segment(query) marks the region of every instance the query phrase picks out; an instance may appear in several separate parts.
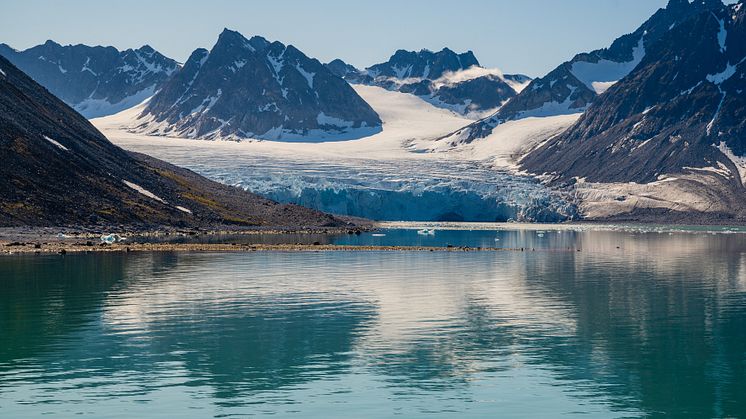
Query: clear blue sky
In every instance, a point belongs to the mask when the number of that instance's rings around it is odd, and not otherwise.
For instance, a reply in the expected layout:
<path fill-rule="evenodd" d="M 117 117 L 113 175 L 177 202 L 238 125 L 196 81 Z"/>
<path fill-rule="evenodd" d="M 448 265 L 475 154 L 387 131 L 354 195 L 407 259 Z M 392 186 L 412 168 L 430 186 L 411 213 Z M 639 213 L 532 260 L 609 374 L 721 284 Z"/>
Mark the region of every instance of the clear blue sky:
<path fill-rule="evenodd" d="M 306 0 L 275 0 L 253 1 L 225 0 L 70 0 L 18 0 L 3 2 L 0 18 L 0 41 L 21 50 L 51 39 L 63 44 L 111 45 L 123 49 L 149 44 L 166 55 L 183 62 L 194 48 L 212 46 L 223 27 L 237 30 L 248 37 L 255 34 L 294 45 L 310 56 L 326 61 L 339 57 L 359 67 L 365 67 L 385 60 L 397 49 L 418 50 L 424 48 L 438 50 L 445 46 L 457 51 L 472 49 L 483 66 L 500 68 L 506 72 L 519 72 L 539 77 L 576 53 L 607 46 L 618 36 L 632 31 L 656 10 L 666 4 L 668 0 L 485 0 L 481 1 L 403 0 Z"/>

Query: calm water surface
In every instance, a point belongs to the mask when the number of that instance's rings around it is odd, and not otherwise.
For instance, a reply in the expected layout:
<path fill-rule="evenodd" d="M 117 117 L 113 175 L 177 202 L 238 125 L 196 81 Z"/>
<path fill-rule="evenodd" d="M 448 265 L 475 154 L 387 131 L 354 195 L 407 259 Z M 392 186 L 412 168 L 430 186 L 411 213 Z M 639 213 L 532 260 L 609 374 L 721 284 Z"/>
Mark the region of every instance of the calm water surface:
<path fill-rule="evenodd" d="M 244 417 L 272 415 L 276 417 L 455 417 L 575 417 L 746 417 L 746 234 L 641 233 L 597 231 L 534 232 L 459 231 L 420 238 L 473 246 L 500 243 L 499 247 L 527 247 L 536 251 L 483 253 L 418 252 L 238 253 L 233 254 L 173 253 L 2 257 L 0 261 L 0 418 L 48 417 Z M 392 241 L 398 232 L 377 238 Z M 364 240 L 363 235 L 334 240 Z"/>

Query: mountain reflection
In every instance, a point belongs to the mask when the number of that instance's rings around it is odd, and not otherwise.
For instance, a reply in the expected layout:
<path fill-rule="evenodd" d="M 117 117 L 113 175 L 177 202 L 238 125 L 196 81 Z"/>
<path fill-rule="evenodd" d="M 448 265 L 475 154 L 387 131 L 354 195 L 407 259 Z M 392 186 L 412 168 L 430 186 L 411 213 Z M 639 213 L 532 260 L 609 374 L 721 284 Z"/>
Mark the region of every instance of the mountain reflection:
<path fill-rule="evenodd" d="M 746 245 L 744 235 L 682 235 L 600 232 L 515 233 L 503 235 L 505 240 L 537 251 L 485 253 L 299 253 L 84 255 L 72 257 L 3 259 L 0 263 L 3 292 L 0 296 L 0 388 L 14 382 L 13 371 L 23 371 L 26 382 L 64 386 L 80 380 L 98 397 L 148 396 L 172 385 L 195 389 L 195 404 L 209 392 L 209 403 L 228 409 L 263 404 L 293 403 L 305 392 L 329 398 L 337 391 L 371 391 L 394 405 L 423 396 L 433 404 L 447 393 L 452 406 L 474 406 L 487 394 L 497 399 L 522 396 L 520 390 L 510 389 L 511 376 L 540 376 L 523 391 L 538 394 L 554 389 L 579 406 L 601 406 L 619 414 L 713 417 L 746 417 L 746 367 Z M 40 399 L 61 402 L 53 393 Z"/>
<path fill-rule="evenodd" d="M 102 254 L 95 258 L 70 256 L 34 257 L 30 256 L 4 257 L 0 264 L 0 348 L 0 367 L 19 359 L 31 357 L 45 351 L 54 351 L 59 340 L 90 323 L 90 314 L 100 311 L 104 293 L 114 288 L 123 281 L 125 260 L 120 256 Z"/>

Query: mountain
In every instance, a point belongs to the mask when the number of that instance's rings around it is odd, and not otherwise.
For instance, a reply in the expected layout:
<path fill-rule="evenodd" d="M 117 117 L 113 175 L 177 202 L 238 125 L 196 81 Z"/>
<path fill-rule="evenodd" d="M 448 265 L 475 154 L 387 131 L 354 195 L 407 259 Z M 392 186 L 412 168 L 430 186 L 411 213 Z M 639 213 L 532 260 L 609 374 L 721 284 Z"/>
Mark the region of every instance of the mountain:
<path fill-rule="evenodd" d="M 347 139 L 370 135 L 381 130 L 381 120 L 372 108 L 344 81 L 315 59 L 310 58 L 291 45 L 268 41 L 258 36 L 247 39 L 237 32 L 225 29 L 211 50 L 196 49 L 184 65 L 162 88 L 152 99 L 142 113 L 138 130 L 145 133 L 207 139 L 223 138 L 228 139 L 255 138 L 274 140 Z"/>
<path fill-rule="evenodd" d="M 360 70 L 352 65 L 347 63 L 340 59 L 336 59 L 324 65 L 328 70 L 338 77 L 343 78 L 343 79 L 350 75 L 355 75 L 360 73 Z"/>
<path fill-rule="evenodd" d="M 632 71 L 643 59 L 649 53 L 650 47 L 669 31 L 680 25 L 692 16 L 722 7 L 720 0 L 670 0 L 666 8 L 660 9 L 636 30 L 615 40 L 610 47 L 577 55 L 571 60 L 563 63 L 543 77 L 535 79 L 523 90 L 492 115 L 448 135 L 457 143 L 468 143 L 476 139 L 488 136 L 496 126 L 506 121 L 530 117 L 542 117 L 583 112 L 600 95 Z"/>
<path fill-rule="evenodd" d="M 475 117 L 483 116 L 486 111 L 494 111 L 523 88 L 530 79 L 523 75 L 503 75 L 500 71 L 483 69 L 472 52 L 456 53 L 447 47 L 438 52 L 423 49 L 419 52 L 399 50 L 385 62 L 373 65 L 362 71 L 340 60 L 334 60 L 326 65 L 336 74 L 351 83 L 374 85 L 394 91 L 416 95 L 438 107 L 445 108 L 464 115 Z"/>
<path fill-rule="evenodd" d="M 147 45 L 135 50 L 131 49 L 120 51 L 113 47 L 74 45 L 62 46 L 52 41 L 21 51 L 17 51 L 5 44 L 0 44 L 0 54 L 87 118 L 92 118 L 113 114 L 138 104 L 153 94 L 167 78 L 177 70 L 178 65 L 175 61 L 164 56 Z"/>
<path fill-rule="evenodd" d="M 473 66 L 471 69 L 445 75 L 435 80 L 424 79 L 412 82 L 397 85 L 393 83 L 386 84 L 399 92 L 413 94 L 440 108 L 445 108 L 467 116 L 480 115 L 480 112 L 492 110 L 502 106 L 504 102 L 517 94 L 514 88 L 501 74 L 494 74 L 486 70 Z M 475 76 L 475 71 L 485 74 Z M 464 77 L 469 72 L 470 76 Z"/>
<path fill-rule="evenodd" d="M 746 197 L 743 190 L 746 179 L 746 41 L 746 10 L 743 0 L 737 4 L 702 11 L 663 33 L 657 42 L 647 44 L 645 56 L 631 73 L 594 101 L 582 117 L 564 133 L 550 140 L 521 161 L 524 168 L 534 173 L 550 175 L 558 181 L 571 181 L 575 179 L 591 183 L 630 183 L 658 185 L 662 182 L 673 187 L 687 183 L 686 192 L 697 194 L 705 204 L 720 212 L 742 216 L 746 213 Z M 684 194 L 673 197 L 683 203 L 685 198 Z"/>
<path fill-rule="evenodd" d="M 0 159 L 3 163 L 0 169 L 0 222 L 1 226 L 66 226 L 97 225 L 103 227 L 121 224 L 146 227 L 166 225 L 192 227 L 230 224 L 243 225 L 340 225 L 340 221 L 323 213 L 295 206 L 282 205 L 235 188 L 212 182 L 194 173 L 148 157 L 129 153 L 112 144 L 84 118 L 5 59 L 0 56 Z"/>
<path fill-rule="evenodd" d="M 418 52 L 401 50 L 397 50 L 387 62 L 376 64 L 367 68 L 367 74 L 374 78 L 383 77 L 400 79 L 415 78 L 433 80 L 439 78 L 448 72 L 454 72 L 467 69 L 473 66 L 480 66 L 472 51 L 459 54 L 445 47 L 440 52 L 435 52 L 424 49 Z"/>

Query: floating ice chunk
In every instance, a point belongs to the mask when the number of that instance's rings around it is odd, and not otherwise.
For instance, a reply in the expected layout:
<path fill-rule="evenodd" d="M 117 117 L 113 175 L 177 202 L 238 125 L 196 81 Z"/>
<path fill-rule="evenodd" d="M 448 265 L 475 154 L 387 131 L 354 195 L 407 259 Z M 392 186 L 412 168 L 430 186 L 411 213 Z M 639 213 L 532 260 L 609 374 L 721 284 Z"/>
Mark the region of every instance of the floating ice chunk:
<path fill-rule="evenodd" d="M 125 240 L 125 238 L 117 234 L 109 234 L 107 235 L 102 235 L 100 238 L 101 242 L 104 243 L 111 244 Z"/>

